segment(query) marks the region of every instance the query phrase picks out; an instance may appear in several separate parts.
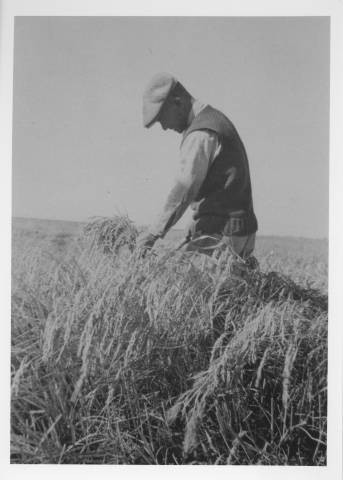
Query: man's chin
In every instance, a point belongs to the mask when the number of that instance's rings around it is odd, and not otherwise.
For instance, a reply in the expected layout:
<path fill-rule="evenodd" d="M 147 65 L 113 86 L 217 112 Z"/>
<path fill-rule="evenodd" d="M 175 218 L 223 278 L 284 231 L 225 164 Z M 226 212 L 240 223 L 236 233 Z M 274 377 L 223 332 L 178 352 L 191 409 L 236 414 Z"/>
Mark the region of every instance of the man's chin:
<path fill-rule="evenodd" d="M 181 126 L 183 127 L 180 126 L 178 127 L 176 127 L 175 130 L 177 133 L 183 133 L 185 131 L 185 127 Z"/>

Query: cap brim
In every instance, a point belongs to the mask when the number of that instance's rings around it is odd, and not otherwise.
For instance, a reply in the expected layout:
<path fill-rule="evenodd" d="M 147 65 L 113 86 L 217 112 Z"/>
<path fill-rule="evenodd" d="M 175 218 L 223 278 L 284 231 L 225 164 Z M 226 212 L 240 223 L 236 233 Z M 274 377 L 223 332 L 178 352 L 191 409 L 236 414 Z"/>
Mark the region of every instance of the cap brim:
<path fill-rule="evenodd" d="M 149 128 L 153 126 L 157 121 L 158 120 L 158 116 L 157 116 L 150 121 L 148 123 L 144 122 L 144 126 L 145 128 Z"/>
<path fill-rule="evenodd" d="M 158 116 L 160 111 L 163 104 L 163 102 L 158 102 L 160 103 L 153 103 L 155 104 L 150 103 L 143 111 L 143 124 L 145 128 L 149 128 L 158 120 Z"/>

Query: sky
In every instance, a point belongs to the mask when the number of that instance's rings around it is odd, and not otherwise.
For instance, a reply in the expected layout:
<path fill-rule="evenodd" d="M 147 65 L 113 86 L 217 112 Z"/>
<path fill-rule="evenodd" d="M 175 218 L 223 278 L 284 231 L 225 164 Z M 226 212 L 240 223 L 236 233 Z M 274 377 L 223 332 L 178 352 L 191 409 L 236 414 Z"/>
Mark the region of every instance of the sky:
<path fill-rule="evenodd" d="M 174 74 L 195 97 L 219 109 L 233 121 L 245 145 L 249 157 L 254 204 L 261 235 L 284 235 L 322 238 L 328 235 L 329 152 L 329 111 L 330 23 L 328 17 L 17 17 L 15 21 L 14 48 L 12 191 L 12 212 L 14 216 L 74 220 L 125 213 L 140 225 L 152 223 L 162 207 L 178 168 L 180 136 L 174 132 L 165 132 L 157 125 L 147 130 L 142 125 L 142 95 L 145 85 L 155 73 L 165 71 Z M 183 228 L 190 219 L 187 213 L 175 227 Z"/>

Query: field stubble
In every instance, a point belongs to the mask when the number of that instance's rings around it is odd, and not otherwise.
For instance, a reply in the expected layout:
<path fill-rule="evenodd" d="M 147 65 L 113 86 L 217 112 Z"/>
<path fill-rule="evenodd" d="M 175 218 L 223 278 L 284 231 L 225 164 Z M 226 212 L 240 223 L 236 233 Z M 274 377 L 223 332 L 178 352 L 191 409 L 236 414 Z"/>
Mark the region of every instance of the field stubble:
<path fill-rule="evenodd" d="M 157 254 L 140 258 L 134 248 L 135 228 L 129 223 L 119 231 L 109 220 L 99 220 L 84 230 L 84 235 L 74 240 L 71 234 L 46 235 L 17 230 L 13 233 L 12 284 L 12 350 L 11 462 L 16 463 L 226 464 L 305 465 L 326 465 L 327 357 L 327 262 L 325 245 L 309 240 L 290 241 L 262 240 L 257 252 L 261 268 L 241 277 L 231 275 L 234 265 L 225 253 L 208 268 L 201 259 L 171 248 L 157 249 Z M 214 336 L 211 322 L 220 315 L 225 325 L 220 335 Z"/>

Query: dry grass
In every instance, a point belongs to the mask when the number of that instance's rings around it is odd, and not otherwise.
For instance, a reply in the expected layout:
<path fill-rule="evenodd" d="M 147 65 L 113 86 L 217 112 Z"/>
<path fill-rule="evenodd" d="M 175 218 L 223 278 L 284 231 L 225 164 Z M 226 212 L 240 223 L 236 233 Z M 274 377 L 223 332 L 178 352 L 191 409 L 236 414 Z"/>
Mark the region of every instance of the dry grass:
<path fill-rule="evenodd" d="M 229 263 L 223 256 L 209 269 L 189 254 L 166 249 L 158 255 L 140 259 L 133 248 L 137 231 L 131 223 L 102 219 L 86 228 L 86 235 L 60 255 L 51 254 L 51 242 L 18 236 L 14 238 L 12 301 L 12 462 L 24 463 L 265 464 L 324 465 L 326 461 L 327 301 L 325 291 L 313 287 L 325 284 L 325 279 L 304 277 L 304 264 L 293 264 L 293 279 L 304 279 L 301 283 L 281 274 L 269 257 L 259 257 L 262 271 L 251 271 L 241 279 L 228 276 Z M 220 316 L 223 330 L 214 336 L 212 322 Z"/>
<path fill-rule="evenodd" d="M 132 221 L 126 216 L 117 215 L 111 218 L 101 217 L 96 217 L 90 222 L 86 224 L 83 230 L 83 235 L 86 240 L 89 240 L 91 247 L 102 248 L 104 253 L 116 253 L 124 246 L 133 251 L 139 231 Z"/>

